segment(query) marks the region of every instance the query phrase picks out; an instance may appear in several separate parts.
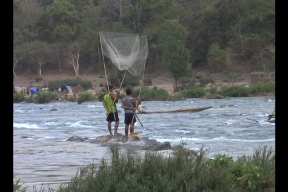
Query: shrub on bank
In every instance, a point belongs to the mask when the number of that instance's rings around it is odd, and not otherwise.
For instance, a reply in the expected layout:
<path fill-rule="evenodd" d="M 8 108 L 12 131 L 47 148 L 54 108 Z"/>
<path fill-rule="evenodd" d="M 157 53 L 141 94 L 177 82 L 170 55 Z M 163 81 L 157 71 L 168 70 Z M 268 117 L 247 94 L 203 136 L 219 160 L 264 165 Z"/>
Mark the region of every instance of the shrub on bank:
<path fill-rule="evenodd" d="M 186 98 L 194 98 L 203 97 L 210 98 L 211 95 L 213 95 L 212 98 L 216 96 L 219 98 L 224 97 L 222 98 L 229 97 L 242 97 L 255 96 L 262 95 L 275 92 L 275 83 L 273 82 L 256 82 L 258 83 L 251 84 L 250 87 L 246 87 L 243 85 L 239 85 L 227 86 L 220 88 L 220 89 L 214 86 L 207 88 L 206 89 L 200 86 L 190 85 L 182 89 L 181 94 Z"/>
<path fill-rule="evenodd" d="M 77 100 L 78 104 L 80 104 L 84 102 L 93 101 L 97 100 L 96 99 L 96 98 L 92 93 L 88 92 L 83 92 L 79 93 Z"/>
<path fill-rule="evenodd" d="M 252 84 L 249 88 L 250 95 L 251 94 L 263 94 L 273 92 L 275 92 L 275 82 L 259 82 Z"/>
<path fill-rule="evenodd" d="M 20 103 L 24 101 L 25 101 L 26 98 L 24 94 L 20 93 L 13 93 L 13 103 Z"/>
<path fill-rule="evenodd" d="M 158 89 L 157 87 L 153 87 L 152 89 L 147 88 L 143 88 L 142 87 L 140 96 L 142 101 L 164 101 L 169 99 L 170 98 L 169 94 L 166 90 L 162 89 Z M 129 88 L 132 90 L 132 96 L 136 98 L 139 96 L 140 89 L 134 89 L 131 85 L 127 85 L 123 90 L 124 93 L 126 89 Z M 98 96 L 98 100 L 101 101 L 103 101 L 104 95 L 108 92 L 103 88 L 101 92 Z M 120 97 L 121 98 L 125 97 L 125 95 L 121 94 Z"/>
<path fill-rule="evenodd" d="M 58 97 L 57 93 L 53 92 L 38 92 L 37 96 L 35 98 L 35 102 L 41 104 L 45 103 L 49 103 L 58 99 Z"/>
<path fill-rule="evenodd" d="M 203 87 L 199 87 L 191 85 L 187 87 L 181 91 L 181 95 L 182 93 L 183 97 L 188 98 L 196 98 L 203 97 L 205 95 L 206 91 Z"/>
<path fill-rule="evenodd" d="M 247 97 L 249 94 L 249 89 L 246 87 L 242 85 L 234 85 L 236 86 L 226 87 L 222 87 L 219 93 L 220 95 L 230 97 Z"/>
<path fill-rule="evenodd" d="M 143 88 L 142 87 L 140 96 L 142 101 L 163 101 L 168 100 L 169 96 L 169 94 L 166 90 L 162 89 L 158 89 L 157 87 L 153 87 L 152 89 L 147 88 Z M 133 95 L 139 95 L 140 89 L 136 89 L 134 90 L 133 91 Z"/>

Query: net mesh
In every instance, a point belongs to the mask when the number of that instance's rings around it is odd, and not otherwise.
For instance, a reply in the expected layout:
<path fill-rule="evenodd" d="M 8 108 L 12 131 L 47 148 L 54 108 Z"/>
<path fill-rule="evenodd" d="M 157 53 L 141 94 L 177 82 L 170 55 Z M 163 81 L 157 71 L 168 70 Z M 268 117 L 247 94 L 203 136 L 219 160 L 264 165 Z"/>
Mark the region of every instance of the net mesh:
<path fill-rule="evenodd" d="M 142 35 L 128 33 L 108 32 L 99 32 L 102 49 L 103 54 L 111 61 L 116 68 L 122 71 L 127 70 L 130 74 L 134 76 L 138 76 L 142 72 L 144 71 L 147 58 L 148 54 L 148 44 L 146 36 Z"/>

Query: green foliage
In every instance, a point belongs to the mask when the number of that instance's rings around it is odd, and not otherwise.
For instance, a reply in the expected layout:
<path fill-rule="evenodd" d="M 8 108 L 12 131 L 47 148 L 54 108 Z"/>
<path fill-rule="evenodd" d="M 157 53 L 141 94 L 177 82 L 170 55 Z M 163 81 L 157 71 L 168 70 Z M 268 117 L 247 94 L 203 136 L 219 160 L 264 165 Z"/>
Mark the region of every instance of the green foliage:
<path fill-rule="evenodd" d="M 50 81 L 48 83 L 50 91 L 51 90 L 57 90 L 59 86 L 60 87 L 67 85 L 74 87 L 75 86 L 80 85 L 84 90 L 88 90 L 88 89 L 92 88 L 92 83 L 91 81 L 83 80 L 80 78 L 76 78 L 74 79 L 66 79 L 62 80 Z"/>
<path fill-rule="evenodd" d="M 182 86 L 186 85 L 190 83 L 190 81 L 189 77 L 185 76 L 181 77 L 178 79 L 180 83 L 181 85 L 182 83 Z"/>
<path fill-rule="evenodd" d="M 259 147 L 254 152 L 252 156 L 243 156 L 233 160 L 232 157 L 225 154 L 217 154 L 212 158 L 205 158 L 208 152 L 202 148 L 196 154 L 194 151 L 184 148 L 185 142 L 181 142 L 184 143 L 175 149 L 173 155 L 165 156 L 161 153 L 151 151 L 147 151 L 144 155 L 140 155 L 133 153 L 120 151 L 118 147 L 114 145 L 110 145 L 110 150 L 112 155 L 111 162 L 103 158 L 99 164 L 91 163 L 80 167 L 69 183 L 61 184 L 57 191 L 62 192 L 75 191 L 79 192 L 94 191 L 153 191 L 177 191 L 181 192 L 192 191 L 219 191 L 223 192 L 240 191 L 244 192 L 261 191 L 265 191 L 267 186 L 263 185 L 263 181 L 275 181 L 275 153 L 272 148 L 268 149 L 267 146 Z M 26 187 L 22 189 L 18 179 L 13 185 L 13 191 L 26 191 Z M 51 188 L 46 189 L 42 188 L 38 191 L 56 191 Z M 267 190 L 275 191 L 275 187 Z"/>
<path fill-rule="evenodd" d="M 210 166 L 219 166 L 224 167 L 229 166 L 233 163 L 233 159 L 232 157 L 225 154 L 217 154 L 213 157 L 215 158 L 209 159 L 207 160 L 207 164 Z"/>
<path fill-rule="evenodd" d="M 217 191 L 221 192 L 240 191 L 265 191 L 265 188 L 259 184 L 263 181 L 269 180 L 275 176 L 275 154 L 272 149 L 268 150 L 266 146 L 257 150 L 252 157 L 245 156 L 238 158 L 234 161 L 231 156 L 218 154 L 211 159 L 205 158 L 207 154 L 202 147 L 197 154 L 192 152 L 182 146 L 177 149 L 174 154 L 167 157 L 160 153 L 148 151 L 143 155 L 136 155 L 127 151 L 122 153 L 118 147 L 111 144 L 110 149 L 112 156 L 111 162 L 103 158 L 99 164 L 90 163 L 79 168 L 76 174 L 69 183 L 59 187 L 58 191 L 75 191 L 79 192 L 94 191 L 128 191 L 177 191 L 181 192 L 192 191 Z"/>
<path fill-rule="evenodd" d="M 161 48 L 163 53 L 162 58 L 163 62 L 167 67 L 167 68 L 172 74 L 176 81 L 178 78 L 186 75 L 188 71 L 189 55 L 189 50 L 185 47 L 185 43 L 188 35 L 188 32 L 186 28 L 180 23 L 175 20 L 166 20 L 163 25 L 163 30 L 162 30 L 160 35 L 161 43 Z"/>
<path fill-rule="evenodd" d="M 35 81 L 38 82 L 43 80 L 43 77 L 39 75 L 38 74 L 35 78 Z"/>
<path fill-rule="evenodd" d="M 168 99 L 169 97 L 169 95 L 167 91 L 163 89 L 158 89 L 157 87 L 153 87 L 152 89 L 147 88 L 143 88 L 141 91 L 141 100 L 144 101 L 164 101 Z M 134 89 L 136 90 L 133 90 L 134 95 L 139 95 L 139 89 Z"/>
<path fill-rule="evenodd" d="M 253 84 L 249 86 L 249 91 L 251 94 L 255 94 L 266 93 L 275 92 L 275 82 L 258 82 Z"/>
<path fill-rule="evenodd" d="M 181 137 L 180 144 L 182 146 L 187 145 L 187 139 L 184 141 Z"/>
<path fill-rule="evenodd" d="M 220 70 L 223 67 L 225 59 L 225 54 L 224 50 L 221 50 L 220 45 L 217 43 L 213 43 L 209 48 L 207 57 L 209 66 L 212 68 Z"/>
<path fill-rule="evenodd" d="M 13 93 L 13 103 L 19 103 L 25 101 L 26 98 L 24 94 L 20 93 Z"/>
<path fill-rule="evenodd" d="M 201 67 L 206 68 L 210 65 L 221 68 L 230 64 L 233 69 L 240 67 L 251 69 L 275 70 L 275 1 L 195 1 L 183 0 L 175 2 L 171 0 L 153 1 L 140 0 L 136 2 L 121 1 L 121 11 L 114 8 L 109 2 L 99 1 L 80 1 L 58 0 L 56 1 L 35 2 L 25 1 L 13 1 L 13 49 L 14 57 L 17 61 L 16 72 L 34 72 L 38 64 L 48 66 L 48 64 L 55 66 L 59 65 L 61 72 L 71 66 L 65 64 L 64 60 L 70 52 L 66 49 L 72 44 L 78 41 L 81 45 L 81 49 L 79 61 L 81 70 L 87 67 L 101 72 L 102 68 L 99 31 L 109 31 L 128 32 L 147 35 L 149 46 L 149 55 L 146 69 L 157 70 L 168 69 L 172 71 L 175 78 L 180 78 L 187 69 Z M 60 43 L 59 49 L 55 50 L 49 45 Z"/>
<path fill-rule="evenodd" d="M 242 85 L 234 85 L 236 86 L 226 87 L 222 87 L 220 91 L 219 90 L 219 94 L 224 95 L 222 96 L 235 97 L 247 97 L 249 93 L 249 88 L 246 87 Z"/>
<path fill-rule="evenodd" d="M 207 85 L 209 83 L 214 83 L 214 81 L 211 77 L 207 76 L 208 77 L 202 77 L 199 81 L 201 85 L 202 86 Z"/>
<path fill-rule="evenodd" d="M 91 101 L 95 101 L 96 99 L 95 97 L 92 93 L 88 92 L 83 92 L 79 93 L 77 100 L 78 104 L 80 104 L 84 102 Z"/>
<path fill-rule="evenodd" d="M 80 20 L 80 16 L 74 4 L 67 0 L 61 1 L 58 0 L 46 6 L 45 10 L 43 13 L 41 18 L 41 22 L 45 22 L 45 24 L 41 25 L 40 29 L 40 38 L 46 38 L 51 41 L 53 41 L 51 40 L 63 42 L 64 41 L 71 40 L 76 34 L 78 29 L 77 24 Z"/>
<path fill-rule="evenodd" d="M 57 100 L 58 96 L 57 93 L 53 92 L 38 92 L 37 96 L 35 98 L 35 102 L 40 104 L 49 103 L 53 101 Z"/>
<path fill-rule="evenodd" d="M 259 146 L 254 152 L 252 156 L 247 156 L 245 155 L 238 158 L 238 161 L 245 163 L 251 163 L 259 167 L 261 167 L 261 172 L 260 176 L 262 176 L 258 179 L 263 179 L 268 178 L 274 175 L 275 173 L 275 151 L 271 148 L 273 147 L 269 148 L 266 146 L 262 146 L 264 147 Z"/>
<path fill-rule="evenodd" d="M 256 187 L 256 181 L 258 181 L 260 176 L 260 167 L 257 166 L 250 162 L 246 163 L 240 162 L 236 162 L 232 170 L 232 173 L 234 177 L 235 181 L 237 181 L 237 185 L 243 188 L 248 188 L 255 189 Z"/>
<path fill-rule="evenodd" d="M 15 183 L 13 183 L 13 192 L 25 192 L 26 191 L 28 187 L 22 187 L 22 185 L 20 183 L 20 179 L 18 179 L 18 181 L 17 179 Z"/>
<path fill-rule="evenodd" d="M 182 96 L 188 98 L 198 98 L 204 96 L 206 92 L 204 88 L 190 85 L 191 86 L 188 86 L 184 89 L 181 91 Z"/>

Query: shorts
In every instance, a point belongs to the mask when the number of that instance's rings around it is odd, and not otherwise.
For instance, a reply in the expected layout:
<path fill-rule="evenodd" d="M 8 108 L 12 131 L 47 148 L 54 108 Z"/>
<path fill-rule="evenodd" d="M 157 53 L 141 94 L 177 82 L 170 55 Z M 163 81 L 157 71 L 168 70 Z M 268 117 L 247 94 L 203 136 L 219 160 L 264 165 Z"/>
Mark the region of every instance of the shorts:
<path fill-rule="evenodd" d="M 136 114 L 134 115 L 134 113 L 125 113 L 125 118 L 124 122 L 126 125 L 131 124 L 133 116 L 134 116 L 134 119 L 135 120 L 133 120 L 135 124 L 136 120 Z"/>
<path fill-rule="evenodd" d="M 109 113 L 106 119 L 106 121 L 110 122 L 119 121 L 118 112 L 114 112 L 116 113 Z"/>

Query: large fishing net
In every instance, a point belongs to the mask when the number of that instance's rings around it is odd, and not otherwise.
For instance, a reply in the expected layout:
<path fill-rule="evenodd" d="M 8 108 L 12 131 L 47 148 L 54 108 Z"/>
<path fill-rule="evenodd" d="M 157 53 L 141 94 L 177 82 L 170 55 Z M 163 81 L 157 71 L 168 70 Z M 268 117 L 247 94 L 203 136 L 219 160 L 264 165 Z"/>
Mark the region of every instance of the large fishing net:
<path fill-rule="evenodd" d="M 108 32 L 99 32 L 102 52 L 113 64 L 116 68 L 122 71 L 127 70 L 130 74 L 134 76 L 138 76 L 142 72 L 144 71 L 145 67 L 146 60 L 148 55 L 148 44 L 146 36 L 142 35 L 128 33 Z"/>

